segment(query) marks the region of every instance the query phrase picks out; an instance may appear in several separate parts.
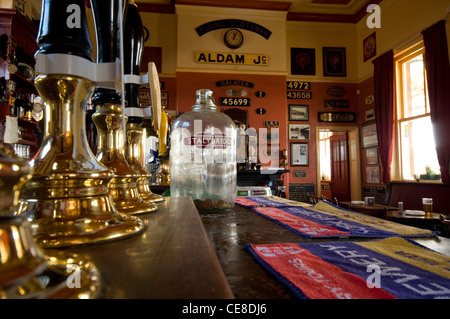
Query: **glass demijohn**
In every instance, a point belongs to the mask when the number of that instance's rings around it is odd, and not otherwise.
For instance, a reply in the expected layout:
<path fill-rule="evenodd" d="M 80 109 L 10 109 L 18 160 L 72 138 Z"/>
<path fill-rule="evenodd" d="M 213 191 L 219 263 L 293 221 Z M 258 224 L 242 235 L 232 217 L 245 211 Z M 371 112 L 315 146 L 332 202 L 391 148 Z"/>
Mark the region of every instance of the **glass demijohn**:
<path fill-rule="evenodd" d="M 219 111 L 214 102 L 213 91 L 208 89 L 201 89 L 196 91 L 196 101 L 192 108 L 192 111 L 181 114 L 173 123 L 171 138 L 170 164 L 171 176 L 170 191 L 172 196 L 191 196 L 199 212 L 223 212 L 231 210 L 234 206 L 236 195 L 236 127 L 233 120 L 225 114 Z"/>

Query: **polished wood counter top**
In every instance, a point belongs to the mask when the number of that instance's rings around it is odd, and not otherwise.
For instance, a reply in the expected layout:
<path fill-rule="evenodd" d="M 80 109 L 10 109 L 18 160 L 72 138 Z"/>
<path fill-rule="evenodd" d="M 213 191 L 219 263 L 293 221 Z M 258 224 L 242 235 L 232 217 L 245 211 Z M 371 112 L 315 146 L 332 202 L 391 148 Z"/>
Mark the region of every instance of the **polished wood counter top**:
<path fill-rule="evenodd" d="M 159 210 L 150 214 L 136 215 L 146 224 L 147 228 L 143 233 L 130 238 L 99 244 L 73 248 L 65 248 L 68 252 L 80 254 L 88 257 L 96 266 L 101 274 L 103 287 L 100 298 L 113 299 L 213 299 L 218 298 L 223 299 L 234 298 L 232 293 L 213 249 L 207 237 L 198 213 L 191 198 L 186 197 L 172 198 L 167 197 L 165 202 L 158 204 Z"/>
<path fill-rule="evenodd" d="M 286 228 L 245 208 L 236 205 L 230 213 L 198 214 L 191 198 L 185 197 L 176 198 L 166 197 L 166 202 L 158 204 L 159 210 L 155 213 L 139 215 L 148 228 L 142 233 L 130 238 L 100 244 L 64 249 L 69 252 L 84 255 L 94 262 L 100 273 L 103 287 L 99 298 L 108 299 L 266 299 L 291 299 L 295 297 L 288 288 L 265 270 L 250 254 L 245 248 L 245 244 L 293 243 L 371 240 L 369 239 L 307 239 L 294 233 Z M 450 238 L 430 238 L 413 240 L 427 247 L 450 256 Z"/>

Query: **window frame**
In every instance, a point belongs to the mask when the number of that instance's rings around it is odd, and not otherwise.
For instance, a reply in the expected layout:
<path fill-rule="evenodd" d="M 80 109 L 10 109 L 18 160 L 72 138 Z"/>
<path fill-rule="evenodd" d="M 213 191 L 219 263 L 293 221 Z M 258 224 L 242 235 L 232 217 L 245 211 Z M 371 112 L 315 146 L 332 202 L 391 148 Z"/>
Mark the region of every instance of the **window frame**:
<path fill-rule="evenodd" d="M 411 60 L 420 55 L 425 55 L 425 49 L 423 40 L 421 40 L 416 43 L 408 47 L 394 56 L 396 84 L 395 90 L 396 94 L 396 111 L 395 126 L 396 130 L 395 143 L 397 155 L 397 173 L 395 174 L 400 181 L 410 181 L 415 180 L 408 177 L 403 176 L 403 159 L 401 131 L 402 123 L 423 118 L 430 118 L 430 107 L 428 97 L 425 61 L 423 66 L 424 74 L 424 81 L 425 113 L 406 117 L 405 114 L 405 94 L 403 66 L 406 62 Z"/>

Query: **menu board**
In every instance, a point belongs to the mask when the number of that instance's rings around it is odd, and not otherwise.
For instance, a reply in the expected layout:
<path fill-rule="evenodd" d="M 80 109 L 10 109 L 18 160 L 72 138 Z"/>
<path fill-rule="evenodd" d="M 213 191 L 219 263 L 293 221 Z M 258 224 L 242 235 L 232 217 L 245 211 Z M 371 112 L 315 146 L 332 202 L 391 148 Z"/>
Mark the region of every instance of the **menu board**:
<path fill-rule="evenodd" d="M 308 193 L 313 194 L 315 194 L 315 184 L 313 183 L 289 183 L 289 199 L 292 200 L 302 202 L 309 202 L 308 196 L 307 195 Z"/>

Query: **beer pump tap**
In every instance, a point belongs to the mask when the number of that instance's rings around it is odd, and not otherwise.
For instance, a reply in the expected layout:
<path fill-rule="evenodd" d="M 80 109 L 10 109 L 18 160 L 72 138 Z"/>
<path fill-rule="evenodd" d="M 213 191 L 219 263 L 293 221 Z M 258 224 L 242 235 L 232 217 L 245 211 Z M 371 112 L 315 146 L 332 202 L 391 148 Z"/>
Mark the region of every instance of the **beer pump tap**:
<path fill-rule="evenodd" d="M 97 140 L 97 159 L 103 164 L 113 170 L 115 175 L 109 185 L 109 190 L 115 206 L 119 212 L 132 215 L 155 212 L 158 208 L 155 204 L 141 198 L 137 186 L 137 181 L 140 177 L 140 172 L 134 168 L 127 162 L 125 154 L 125 122 L 133 121 L 133 117 L 125 115 L 122 101 L 123 95 L 112 89 L 96 88 L 92 101 L 96 109 L 92 117 L 98 131 Z M 121 57 L 120 49 L 121 45 L 119 27 L 120 27 L 119 14 L 129 14 L 128 2 L 124 1 L 123 8 L 118 8 L 118 0 L 90 0 L 93 12 L 98 46 L 97 54 L 99 63 L 114 62 Z M 123 33 L 123 43 L 128 42 L 127 38 L 131 35 Z M 125 55 L 122 63 L 126 65 L 128 59 Z"/>
<path fill-rule="evenodd" d="M 142 126 L 144 114 L 144 108 L 140 107 L 139 89 L 142 85 L 140 77 L 140 66 L 144 43 L 143 30 L 143 24 L 137 6 L 133 0 L 128 5 L 124 28 L 124 58 L 125 112 L 128 118 L 126 125 L 126 158 L 128 162 L 139 174 L 137 181 L 137 187 L 139 192 L 139 196 L 144 200 L 156 203 L 164 201 L 164 199 L 161 195 L 155 194 L 150 190 L 149 180 L 151 175 L 142 164 L 144 160 L 144 154 L 142 146 L 143 142 L 143 131 Z M 154 63 L 149 63 L 149 71 L 148 76 L 150 81 L 158 76 Z"/>
<path fill-rule="evenodd" d="M 60 298 L 82 299 L 94 298 L 98 296 L 102 286 L 100 273 L 94 264 L 85 257 L 61 251 L 46 252 L 37 245 L 33 238 L 31 228 L 26 216 L 19 214 L 18 208 L 20 191 L 31 176 L 31 169 L 25 160 L 17 157 L 2 145 L 0 145 L 0 239 L 0 288 L 0 299 L 41 299 Z M 66 283 L 70 281 L 71 271 L 77 271 L 79 278 L 76 289 L 71 289 Z"/>
<path fill-rule="evenodd" d="M 43 0 L 42 5 L 40 25 L 37 40 L 39 49 L 35 56 L 36 60 L 36 73 L 35 86 L 45 105 L 46 124 L 42 146 L 31 162 L 32 175 L 21 191 L 19 210 L 21 214 L 27 214 L 31 222 L 31 228 L 36 241 L 42 248 L 56 248 L 75 245 L 93 244 L 137 235 L 146 228 L 139 218 L 120 213 L 115 207 L 108 187 L 115 175 L 111 169 L 99 162 L 90 149 L 87 140 L 85 123 L 86 105 L 95 87 L 102 86 L 113 89 L 120 76 L 117 71 L 117 61 L 109 63 L 94 63 L 90 55 L 91 47 L 86 19 L 85 4 L 84 0 Z"/>

